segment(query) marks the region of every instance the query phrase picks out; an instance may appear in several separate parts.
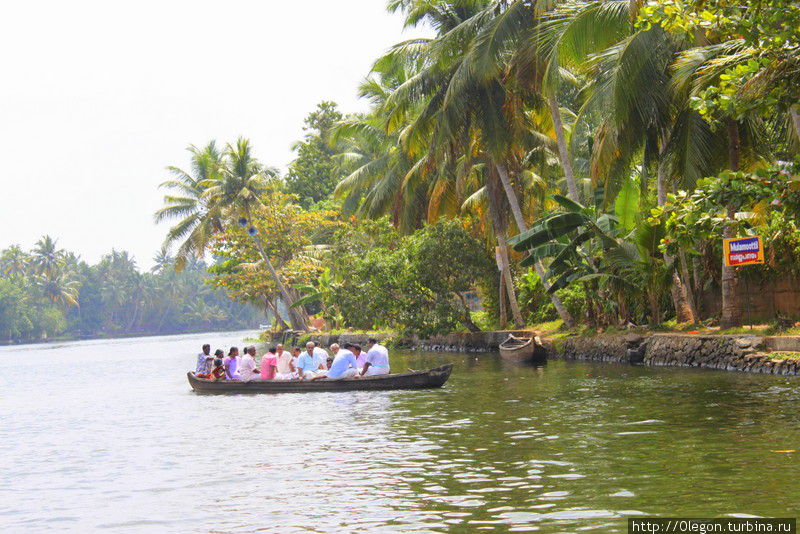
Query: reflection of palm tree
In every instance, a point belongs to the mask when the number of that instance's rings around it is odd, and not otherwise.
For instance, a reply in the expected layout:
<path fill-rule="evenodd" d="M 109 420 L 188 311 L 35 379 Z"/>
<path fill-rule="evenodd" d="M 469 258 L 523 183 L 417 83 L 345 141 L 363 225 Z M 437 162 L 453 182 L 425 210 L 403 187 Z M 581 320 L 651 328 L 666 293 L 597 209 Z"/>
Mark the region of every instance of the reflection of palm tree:
<path fill-rule="evenodd" d="M 182 269 L 190 257 L 203 255 L 213 234 L 223 228 L 219 211 L 212 208 L 210 198 L 204 194 L 207 187 L 217 179 L 221 166 L 221 155 L 213 141 L 201 149 L 192 145 L 187 149 L 191 154 L 191 171 L 187 172 L 173 166 L 167 168 L 174 177 L 162 183 L 160 186 L 175 192 L 164 197 L 165 206 L 156 212 L 155 219 L 157 223 L 166 220 L 179 220 L 168 232 L 165 242 L 165 246 L 180 242 L 176 255 L 175 265 L 178 270 Z"/>
<path fill-rule="evenodd" d="M 235 145 L 228 145 L 225 154 L 225 164 L 217 175 L 203 184 L 208 186 L 202 195 L 207 199 L 211 212 L 223 214 L 232 219 L 244 216 L 248 221 L 252 221 L 251 209 L 261 204 L 260 195 L 264 193 L 269 185 L 269 179 L 277 177 L 277 171 L 271 168 L 264 168 L 252 154 L 251 145 L 247 139 L 239 138 Z M 282 298 L 290 308 L 294 302 L 267 255 L 260 237 L 256 234 L 252 234 L 260 254 L 275 283 Z M 290 309 L 290 317 L 293 329 L 306 330 L 306 320 L 301 310 Z"/>

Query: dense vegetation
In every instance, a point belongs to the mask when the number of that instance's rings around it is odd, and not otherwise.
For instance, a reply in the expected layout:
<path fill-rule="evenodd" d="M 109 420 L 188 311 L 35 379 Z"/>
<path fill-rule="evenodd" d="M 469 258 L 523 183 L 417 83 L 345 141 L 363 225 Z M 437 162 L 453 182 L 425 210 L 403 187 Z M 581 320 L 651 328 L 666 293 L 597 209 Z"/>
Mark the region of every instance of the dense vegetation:
<path fill-rule="evenodd" d="M 0 251 L 0 341 L 26 341 L 47 339 L 59 336 L 69 338 L 142 334 L 159 334 L 244 328 L 253 328 L 263 315 L 251 307 L 232 302 L 224 292 L 212 289 L 205 283 L 208 277 L 204 263 L 193 260 L 179 274 L 173 267 L 173 260 L 163 252 L 156 256 L 152 272 L 139 272 L 134 260 L 125 252 L 113 251 L 105 256 L 95 265 L 89 265 L 74 254 L 60 249 L 52 238 L 45 236 L 28 252 L 15 245 Z"/>
<path fill-rule="evenodd" d="M 323 103 L 307 120 L 307 134 L 285 180 L 253 159 L 246 139 L 218 151 L 213 143 L 202 149 L 192 148 L 194 168 L 166 186 L 178 191 L 158 217 L 180 217 L 167 240 L 178 244 L 179 262 L 210 248 L 227 259 L 215 273 L 215 284 L 229 287 L 233 297 L 290 310 L 289 323 L 298 329 L 308 325 L 305 311 L 318 312 L 335 326 L 407 328 L 422 333 L 475 326 L 459 301 L 468 287 L 479 291 L 487 311 L 481 319 L 486 327 L 559 318 L 567 325 L 717 321 L 730 327 L 742 321 L 738 282 L 744 274 L 721 264 L 721 238 L 759 234 L 768 238 L 767 266 L 748 268 L 747 276 L 796 276 L 800 237 L 797 230 L 798 150 L 800 143 L 800 6 L 785 0 L 750 2 L 664 0 L 647 2 L 624 0 L 553 2 L 477 0 L 389 0 L 388 9 L 403 12 L 408 26 L 426 25 L 435 35 L 399 43 L 378 59 L 359 91 L 372 104 L 368 113 L 341 116 L 333 103 Z M 701 294 L 721 294 L 721 309 L 703 309 Z"/>

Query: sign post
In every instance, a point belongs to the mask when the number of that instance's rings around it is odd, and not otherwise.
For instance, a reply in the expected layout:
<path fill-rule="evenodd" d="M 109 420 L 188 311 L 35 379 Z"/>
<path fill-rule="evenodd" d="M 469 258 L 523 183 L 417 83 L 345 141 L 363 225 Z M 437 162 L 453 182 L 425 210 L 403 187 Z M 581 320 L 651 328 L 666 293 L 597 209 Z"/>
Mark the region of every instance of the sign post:
<path fill-rule="evenodd" d="M 728 267 L 739 267 L 749 265 L 764 263 L 764 247 L 762 238 L 759 235 L 754 237 L 723 239 L 723 250 L 725 265 Z M 745 277 L 746 304 L 748 319 L 751 329 L 753 328 L 752 319 L 750 312 L 750 305 L 749 282 Z"/>

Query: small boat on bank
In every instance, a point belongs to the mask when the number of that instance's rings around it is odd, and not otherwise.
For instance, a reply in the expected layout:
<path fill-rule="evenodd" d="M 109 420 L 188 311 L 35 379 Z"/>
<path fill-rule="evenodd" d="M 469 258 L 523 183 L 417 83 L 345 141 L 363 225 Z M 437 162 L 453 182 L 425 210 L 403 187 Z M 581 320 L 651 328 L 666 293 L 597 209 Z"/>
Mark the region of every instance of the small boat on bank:
<path fill-rule="evenodd" d="M 362 378 L 305 380 L 269 381 L 261 381 L 257 380 L 249 382 L 229 381 L 214 381 L 198 378 L 191 372 L 186 373 L 189 383 L 194 391 L 201 392 L 232 393 L 279 393 L 302 392 L 360 391 L 418 389 L 438 388 L 443 386 L 450 376 L 452 369 L 452 364 L 448 364 L 424 371 L 418 371 L 397 374 L 370 376 Z"/>
<path fill-rule="evenodd" d="M 546 352 L 538 337 L 519 337 L 509 334 L 508 338 L 499 345 L 500 354 L 503 359 L 516 362 L 542 362 L 546 360 Z"/>

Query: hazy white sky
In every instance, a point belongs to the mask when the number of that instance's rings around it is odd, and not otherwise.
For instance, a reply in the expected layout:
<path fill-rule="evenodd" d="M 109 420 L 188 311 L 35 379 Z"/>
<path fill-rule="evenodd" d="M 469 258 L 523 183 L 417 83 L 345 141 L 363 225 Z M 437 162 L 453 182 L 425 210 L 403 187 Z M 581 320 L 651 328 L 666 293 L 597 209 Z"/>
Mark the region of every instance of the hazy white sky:
<path fill-rule="evenodd" d="M 113 247 L 130 250 L 143 268 L 149 266 L 167 228 L 153 224 L 152 214 L 161 204 L 163 192 L 156 188 L 166 178 L 165 165 L 187 165 L 186 146 L 216 139 L 222 143 L 243 135 L 253 140 L 257 156 L 265 163 L 283 168 L 292 158 L 290 144 L 302 136 L 302 118 L 322 99 L 337 101 L 344 111 L 363 110 L 367 104 L 356 100 L 356 86 L 368 72 L 373 60 L 391 44 L 417 35 L 414 30 L 403 32 L 401 16 L 386 13 L 384 0 L 315 0 L 280 2 L 272 0 L 50 1 L 5 2 L 0 23 L 0 195 L 0 249 L 16 242 L 28 249 L 44 233 L 58 238 L 58 244 L 93 262 Z"/>

